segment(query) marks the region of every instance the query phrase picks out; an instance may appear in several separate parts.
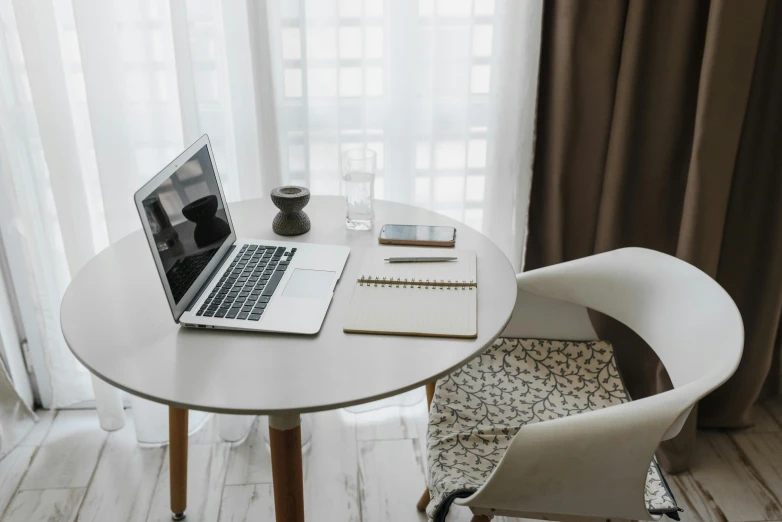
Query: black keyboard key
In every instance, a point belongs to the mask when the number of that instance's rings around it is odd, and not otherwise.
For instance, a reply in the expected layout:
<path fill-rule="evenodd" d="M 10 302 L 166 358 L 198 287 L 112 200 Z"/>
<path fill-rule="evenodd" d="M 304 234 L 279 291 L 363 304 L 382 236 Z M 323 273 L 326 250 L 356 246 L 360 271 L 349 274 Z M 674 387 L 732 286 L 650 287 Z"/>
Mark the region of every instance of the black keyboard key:
<path fill-rule="evenodd" d="M 215 313 L 211 311 L 208 311 L 204 312 L 203 316 L 208 317 L 212 317 L 214 314 Z"/>
<path fill-rule="evenodd" d="M 214 317 L 218 318 L 222 318 L 225 317 L 226 312 L 221 310 L 218 310 L 214 315 Z"/>
<path fill-rule="evenodd" d="M 268 303 L 270 301 L 270 297 L 267 297 L 265 293 L 260 299 L 260 302 L 264 303 Z"/>
<path fill-rule="evenodd" d="M 284 274 L 281 272 L 275 272 L 271 277 L 264 289 L 262 293 L 263 296 L 272 296 L 277 287 L 281 279 Z"/>
<path fill-rule="evenodd" d="M 285 252 L 285 247 L 277 247 L 274 253 L 274 255 L 283 255 L 281 254 Z"/>
<path fill-rule="evenodd" d="M 259 314 L 250 314 L 249 316 L 249 320 L 256 321 L 257 321 L 260 319 L 261 315 Z"/>
<path fill-rule="evenodd" d="M 242 312 L 237 315 L 237 319 L 242 320 L 247 319 L 247 318 L 249 314 L 246 312 Z"/>
<path fill-rule="evenodd" d="M 242 313 L 249 313 L 253 311 L 253 307 L 243 307 L 241 310 Z"/>
<path fill-rule="evenodd" d="M 238 310 L 233 309 L 227 313 L 226 314 L 225 318 L 232 319 L 236 318 L 239 312 Z"/>
<path fill-rule="evenodd" d="M 195 314 L 198 316 L 199 316 L 203 315 L 204 311 L 205 310 L 200 310 Z"/>

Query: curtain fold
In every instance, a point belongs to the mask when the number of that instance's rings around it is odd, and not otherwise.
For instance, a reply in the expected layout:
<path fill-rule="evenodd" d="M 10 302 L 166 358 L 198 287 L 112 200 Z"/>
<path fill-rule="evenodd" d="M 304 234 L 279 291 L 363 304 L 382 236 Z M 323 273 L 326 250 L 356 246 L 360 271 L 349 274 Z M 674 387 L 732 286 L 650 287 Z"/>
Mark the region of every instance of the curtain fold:
<path fill-rule="evenodd" d="M 751 424 L 751 410 L 770 372 L 776 374 L 780 368 L 772 368 L 782 303 L 782 173 L 780 118 L 781 10 L 778 2 L 743 2 L 727 0 L 631 2 L 620 0 L 573 2 L 550 0 L 545 6 L 537 123 L 537 135 L 526 264 L 527 270 L 626 246 L 641 246 L 669 253 L 698 266 L 725 287 L 739 307 L 745 322 L 746 338 L 744 357 L 734 378 L 701 402 L 678 438 L 663 443 L 659 457 L 669 472 L 686 469 L 692 452 L 696 422 L 703 426 L 738 427 Z M 632 395 L 638 398 L 670 388 L 670 380 L 649 347 L 632 332 L 615 321 L 594 315 L 599 333 L 617 346 L 618 361 Z"/>

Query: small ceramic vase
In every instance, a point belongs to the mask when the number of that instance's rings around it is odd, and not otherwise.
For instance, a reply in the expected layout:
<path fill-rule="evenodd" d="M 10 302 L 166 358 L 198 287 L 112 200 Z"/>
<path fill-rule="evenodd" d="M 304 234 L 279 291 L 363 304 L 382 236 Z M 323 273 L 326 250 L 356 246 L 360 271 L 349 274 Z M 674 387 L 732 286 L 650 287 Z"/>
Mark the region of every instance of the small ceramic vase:
<path fill-rule="evenodd" d="M 274 205 L 281 210 L 274 219 L 272 224 L 274 232 L 281 235 L 290 236 L 300 235 L 310 230 L 311 225 L 310 220 L 306 213 L 301 210 L 308 204 L 310 197 L 310 193 L 307 188 L 296 186 L 284 186 L 276 188 L 271 191 L 271 198 Z"/>

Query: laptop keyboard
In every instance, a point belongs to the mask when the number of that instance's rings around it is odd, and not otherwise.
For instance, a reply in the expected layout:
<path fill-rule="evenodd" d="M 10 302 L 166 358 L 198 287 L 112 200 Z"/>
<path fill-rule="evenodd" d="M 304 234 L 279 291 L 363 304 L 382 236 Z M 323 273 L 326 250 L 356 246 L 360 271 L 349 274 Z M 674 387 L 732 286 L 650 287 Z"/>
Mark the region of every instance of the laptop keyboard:
<path fill-rule="evenodd" d="M 258 245 L 244 245 L 206 299 L 196 315 L 201 316 L 240 320 L 259 321 L 262 315 L 296 251 L 296 248 L 277 247 Z"/>
<path fill-rule="evenodd" d="M 179 261 L 173 265 L 166 274 L 174 299 L 178 303 L 201 273 L 205 267 L 219 249 L 215 248 L 198 254 L 189 256 Z"/>

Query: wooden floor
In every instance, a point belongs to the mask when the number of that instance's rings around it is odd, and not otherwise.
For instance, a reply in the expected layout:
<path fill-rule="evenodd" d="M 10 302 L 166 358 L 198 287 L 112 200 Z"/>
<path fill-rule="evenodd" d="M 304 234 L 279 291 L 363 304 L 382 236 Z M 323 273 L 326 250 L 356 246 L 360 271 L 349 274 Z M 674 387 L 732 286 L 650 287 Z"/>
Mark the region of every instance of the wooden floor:
<path fill-rule="evenodd" d="M 138 448 L 129 409 L 126 427 L 110 434 L 100 430 L 94 410 L 40 412 L 42 420 L 25 442 L 0 462 L 0 510 L 2 522 L 161 522 L 170 520 L 168 505 L 168 448 Z M 422 401 L 415 406 L 386 408 L 356 415 L 342 410 L 310 415 L 313 437 L 304 455 L 306 512 L 307 522 L 397 522 L 426 520 L 414 507 L 423 487 L 425 407 Z M 758 405 L 756 427 L 738 432 L 700 432 L 694 467 L 690 473 L 668 478 L 686 521 L 726 521 L 744 522 L 782 520 L 782 399 Z M 273 520 L 270 456 L 264 441 L 265 418 L 259 418 L 245 442 L 231 444 L 220 441 L 213 419 L 190 438 L 188 517 L 189 522 L 256 522 Z M 469 522 L 470 513 L 455 507 L 447 520 Z"/>

